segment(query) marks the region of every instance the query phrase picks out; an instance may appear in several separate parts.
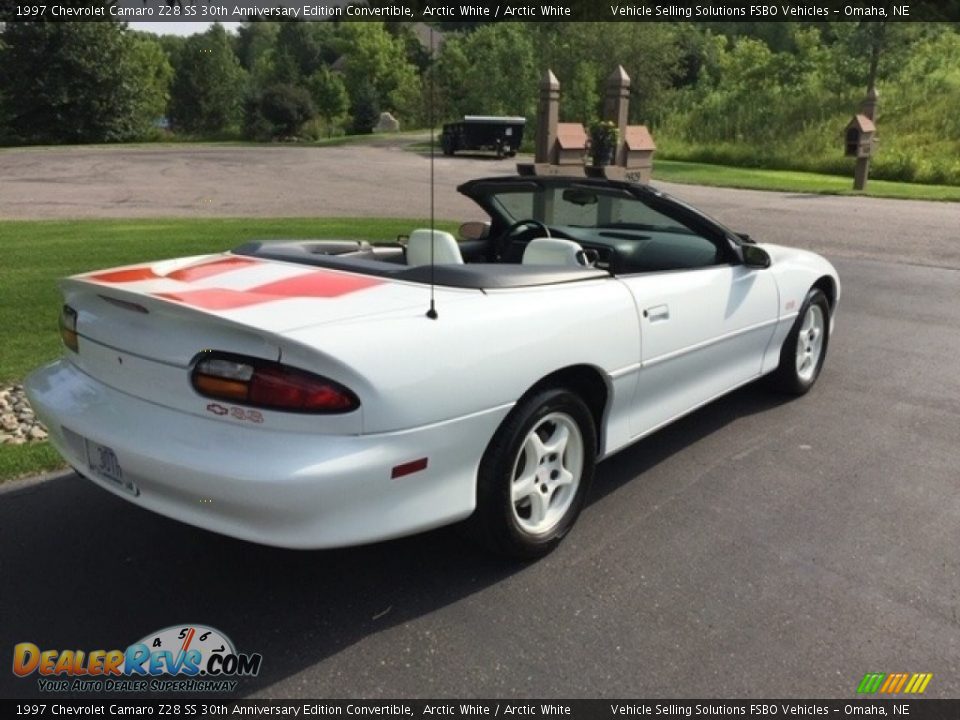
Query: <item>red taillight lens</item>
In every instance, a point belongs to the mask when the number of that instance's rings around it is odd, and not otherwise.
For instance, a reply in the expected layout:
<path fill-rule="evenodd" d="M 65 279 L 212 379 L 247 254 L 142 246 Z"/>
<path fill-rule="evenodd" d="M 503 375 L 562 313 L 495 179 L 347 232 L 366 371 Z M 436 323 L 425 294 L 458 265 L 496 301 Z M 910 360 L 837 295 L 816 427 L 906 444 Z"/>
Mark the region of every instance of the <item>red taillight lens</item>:
<path fill-rule="evenodd" d="M 353 392 L 336 382 L 318 375 L 278 363 L 253 358 L 216 353 L 203 354 L 196 363 L 191 378 L 194 389 L 203 396 L 268 409 L 306 413 L 345 413 L 357 409 L 361 403 Z"/>

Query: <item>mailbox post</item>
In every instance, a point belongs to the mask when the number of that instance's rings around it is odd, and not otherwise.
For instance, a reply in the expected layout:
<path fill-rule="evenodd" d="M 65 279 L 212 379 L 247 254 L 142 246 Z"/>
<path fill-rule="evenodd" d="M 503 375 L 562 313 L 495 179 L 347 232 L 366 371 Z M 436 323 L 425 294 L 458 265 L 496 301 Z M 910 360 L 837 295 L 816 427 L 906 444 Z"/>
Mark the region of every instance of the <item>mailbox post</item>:
<path fill-rule="evenodd" d="M 845 128 L 844 136 L 845 156 L 856 158 L 854 177 L 854 190 L 861 191 L 865 190 L 868 180 L 870 159 L 876 142 L 876 127 L 874 121 L 877 102 L 877 90 L 871 85 L 861 107 L 861 112 L 854 116 Z"/>

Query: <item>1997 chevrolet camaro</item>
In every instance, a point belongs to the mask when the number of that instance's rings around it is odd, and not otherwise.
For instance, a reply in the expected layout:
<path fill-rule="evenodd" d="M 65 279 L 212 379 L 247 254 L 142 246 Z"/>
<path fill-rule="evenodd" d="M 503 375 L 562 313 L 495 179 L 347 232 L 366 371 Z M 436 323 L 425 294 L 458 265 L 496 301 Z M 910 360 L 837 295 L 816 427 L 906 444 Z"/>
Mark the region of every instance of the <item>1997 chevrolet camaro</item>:
<path fill-rule="evenodd" d="M 596 462 L 727 392 L 766 375 L 780 391 L 803 394 L 815 383 L 824 361 L 840 291 L 832 264 L 812 252 L 753 242 L 649 186 L 586 178 L 519 176 L 473 180 L 458 188 L 489 216 L 488 223 L 465 223 L 459 243 L 450 233 L 420 228 L 390 245 L 315 240 L 251 242 L 224 254 L 168 260 L 74 276 L 62 281 L 61 331 L 66 357 L 31 374 L 26 389 L 56 448 L 81 475 L 142 507 L 219 533 L 277 546 L 316 549 L 384 540 L 463 520 L 467 530 L 498 552 L 532 558 L 552 550 L 572 527 L 584 503 Z"/>

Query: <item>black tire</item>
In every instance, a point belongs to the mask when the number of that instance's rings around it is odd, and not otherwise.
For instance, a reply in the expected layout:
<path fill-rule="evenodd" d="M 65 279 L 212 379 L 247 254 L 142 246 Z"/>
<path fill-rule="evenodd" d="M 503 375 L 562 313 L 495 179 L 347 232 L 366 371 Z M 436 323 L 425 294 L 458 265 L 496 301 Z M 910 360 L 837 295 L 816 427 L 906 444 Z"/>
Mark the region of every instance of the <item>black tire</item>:
<path fill-rule="evenodd" d="M 495 433 L 480 463 L 477 485 L 477 508 L 465 526 L 469 534 L 495 553 L 523 559 L 532 559 L 544 556 L 555 549 L 574 524 L 581 510 L 593 476 L 596 454 L 596 430 L 591 413 L 580 397 L 565 389 L 554 388 L 537 392 L 516 406 Z M 545 453 L 528 473 L 527 463 L 540 446 Z M 550 453 L 550 445 L 558 446 L 565 432 L 566 439 L 558 453 Z M 528 485 L 533 489 L 518 501 L 516 494 Z M 539 522 L 535 512 L 544 515 L 538 529 L 533 529 Z M 538 446 L 533 438 L 534 432 L 542 443 Z M 568 484 L 567 475 L 573 478 Z"/>
<path fill-rule="evenodd" d="M 784 342 L 781 350 L 779 366 L 770 377 L 771 387 L 780 392 L 795 395 L 803 395 L 813 387 L 821 371 L 828 350 L 830 321 L 830 304 L 825 294 L 819 288 L 812 288 L 808 293 L 799 311 L 795 322 Z M 810 318 L 819 330 L 820 343 L 816 347 L 816 355 L 807 351 L 813 344 L 808 330 L 801 335 L 801 331 Z M 804 351 L 809 360 L 809 365 L 803 365 L 800 359 L 800 342 L 805 342 Z"/>
<path fill-rule="evenodd" d="M 442 153 L 446 156 L 452 156 L 455 151 L 455 147 L 454 140 L 448 136 L 442 136 L 441 141 L 441 145 Z"/>

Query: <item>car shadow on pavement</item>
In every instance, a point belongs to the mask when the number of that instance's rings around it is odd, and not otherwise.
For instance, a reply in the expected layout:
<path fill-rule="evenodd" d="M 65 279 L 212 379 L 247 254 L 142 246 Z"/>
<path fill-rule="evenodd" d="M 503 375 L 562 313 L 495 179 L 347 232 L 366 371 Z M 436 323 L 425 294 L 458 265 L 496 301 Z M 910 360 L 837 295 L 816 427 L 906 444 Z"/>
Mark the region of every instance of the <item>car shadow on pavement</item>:
<path fill-rule="evenodd" d="M 597 474 L 588 503 L 596 502 L 619 489 L 624 484 L 639 478 L 646 471 L 658 465 L 674 455 L 740 418 L 774 409 L 793 400 L 791 396 L 769 390 L 764 385 L 764 380 L 753 383 L 717 400 L 657 431 L 598 465 Z"/>
<path fill-rule="evenodd" d="M 0 618 L 0 651 L 10 653 L 15 643 L 31 642 L 43 649 L 122 649 L 169 625 L 207 624 L 225 633 L 241 652 L 263 654 L 260 676 L 243 680 L 235 693 L 223 697 L 247 696 L 294 675 L 371 636 L 415 620 L 534 567 L 489 556 L 448 528 L 376 545 L 328 551 L 288 551 L 247 543 L 207 532 L 146 512 L 73 475 L 12 490 L 0 495 Z M 782 400 L 750 386 L 712 404 L 600 465 L 590 501 L 594 502 L 698 440 L 746 414 L 758 413 L 780 404 Z M 37 697 L 37 675 L 22 679 L 0 672 L 0 697 Z"/>

